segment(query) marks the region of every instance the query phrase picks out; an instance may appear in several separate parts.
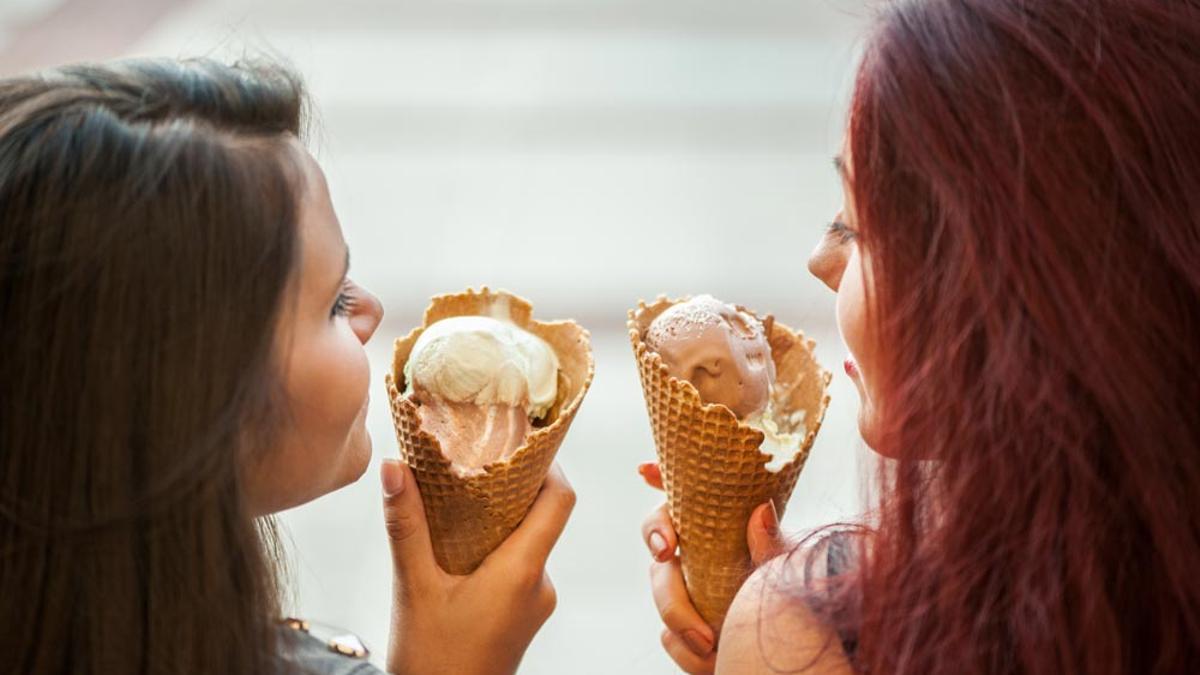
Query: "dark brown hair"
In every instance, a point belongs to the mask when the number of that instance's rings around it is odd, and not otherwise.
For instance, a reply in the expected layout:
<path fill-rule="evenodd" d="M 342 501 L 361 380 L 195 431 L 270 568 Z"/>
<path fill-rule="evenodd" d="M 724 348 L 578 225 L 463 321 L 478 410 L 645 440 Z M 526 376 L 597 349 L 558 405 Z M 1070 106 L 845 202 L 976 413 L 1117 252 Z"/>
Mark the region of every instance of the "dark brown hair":
<path fill-rule="evenodd" d="M 262 450 L 268 440 L 254 430 L 278 393 L 272 357 L 277 314 L 298 256 L 297 207 L 302 178 L 292 141 L 301 131 L 305 101 L 298 78 L 276 66 L 227 66 L 211 61 L 136 60 L 105 65 L 82 65 L 0 82 L 0 446 L 0 670 L 20 672 L 261 673 L 272 670 L 278 592 L 270 550 L 239 488 L 246 454 Z"/>
<path fill-rule="evenodd" d="M 858 665 L 869 673 L 959 674 L 1200 673 L 1200 322 L 1200 2 L 1191 0 L 905 0 L 888 3 L 872 34 L 858 80 L 850 126 L 852 188 L 861 246 L 874 278 L 869 305 L 882 364 L 876 376 L 881 450 L 899 460 L 884 463 L 878 530 L 869 535 L 846 599 L 857 599 Z"/>

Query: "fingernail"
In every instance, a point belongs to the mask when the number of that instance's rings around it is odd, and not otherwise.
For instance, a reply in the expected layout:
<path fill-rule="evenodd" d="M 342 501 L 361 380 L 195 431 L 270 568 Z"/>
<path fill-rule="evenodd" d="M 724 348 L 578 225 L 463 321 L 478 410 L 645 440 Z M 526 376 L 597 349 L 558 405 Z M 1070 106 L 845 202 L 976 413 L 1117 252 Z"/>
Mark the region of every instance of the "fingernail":
<path fill-rule="evenodd" d="M 643 463 L 638 465 L 637 469 L 638 473 L 644 477 L 647 473 L 652 465 L 651 463 Z"/>
<path fill-rule="evenodd" d="M 382 485 L 385 496 L 389 497 L 394 497 L 403 492 L 405 486 L 404 473 L 401 465 L 399 461 L 392 459 L 385 459 L 382 464 L 381 471 L 381 475 Z"/>
<path fill-rule="evenodd" d="M 681 637 L 694 653 L 701 657 L 705 657 L 712 651 L 713 645 L 711 640 L 707 638 L 698 631 L 693 629 L 684 630 Z"/>
<path fill-rule="evenodd" d="M 665 537 L 657 531 L 652 531 L 649 537 L 649 544 L 655 559 L 661 560 L 667 552 L 668 546 Z"/>
<path fill-rule="evenodd" d="M 768 508 L 764 509 L 761 518 L 764 529 L 769 536 L 774 537 L 779 534 L 779 522 L 778 515 L 773 500 L 767 502 Z"/>

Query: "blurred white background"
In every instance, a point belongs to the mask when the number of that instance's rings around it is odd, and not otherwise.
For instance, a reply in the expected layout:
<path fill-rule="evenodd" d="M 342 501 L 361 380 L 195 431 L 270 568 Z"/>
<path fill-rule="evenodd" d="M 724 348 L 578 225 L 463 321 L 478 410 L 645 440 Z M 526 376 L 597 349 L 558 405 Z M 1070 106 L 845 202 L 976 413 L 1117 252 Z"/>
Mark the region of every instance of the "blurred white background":
<path fill-rule="evenodd" d="M 293 543 L 294 614 L 356 631 L 381 659 L 386 645 L 390 570 L 379 505 L 378 459 L 397 454 L 382 385 L 392 339 L 418 323 L 429 295 L 481 284 L 510 289 L 531 299 L 540 318 L 575 318 L 591 330 L 597 363 L 596 380 L 558 457 L 580 496 L 575 514 L 549 565 L 560 595 L 559 609 L 532 644 L 522 673 L 675 673 L 659 644 L 659 622 L 648 592 L 648 562 L 637 526 L 660 498 L 641 484 L 634 467 L 654 454 L 624 323 L 626 310 L 645 296 L 707 292 L 774 315 L 818 339 L 818 355 L 834 376 L 832 408 L 783 521 L 786 529 L 799 530 L 858 514 L 868 458 L 854 427 L 858 399 L 840 367 L 844 352 L 834 325 L 833 295 L 805 271 L 807 254 L 840 204 L 840 189 L 829 158 L 837 152 L 865 12 L 863 0 L 345 0 L 4 0 L 0 6 L 0 73 L 116 55 L 270 55 L 290 61 L 309 82 L 318 118 L 311 146 L 324 167 L 353 255 L 352 275 L 382 298 L 388 315 L 369 351 L 375 376 L 370 426 L 377 457 L 360 483 L 282 515 Z"/>

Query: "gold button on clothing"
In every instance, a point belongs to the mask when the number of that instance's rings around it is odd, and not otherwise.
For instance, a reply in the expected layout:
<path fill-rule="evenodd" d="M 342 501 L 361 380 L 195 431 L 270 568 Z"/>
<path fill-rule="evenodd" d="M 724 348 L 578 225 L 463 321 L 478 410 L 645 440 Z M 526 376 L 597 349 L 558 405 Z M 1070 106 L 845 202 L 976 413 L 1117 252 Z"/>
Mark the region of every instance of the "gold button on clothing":
<path fill-rule="evenodd" d="M 283 618 L 281 622 L 280 656 L 285 663 L 299 667 L 304 672 L 320 675 L 383 675 L 383 671 L 366 660 L 371 652 L 358 636 L 335 627 L 318 622 L 294 618 Z"/>
<path fill-rule="evenodd" d="M 330 649 L 340 654 L 356 658 L 366 658 L 369 653 L 358 637 L 352 634 L 343 634 L 332 637 L 327 641 Z"/>

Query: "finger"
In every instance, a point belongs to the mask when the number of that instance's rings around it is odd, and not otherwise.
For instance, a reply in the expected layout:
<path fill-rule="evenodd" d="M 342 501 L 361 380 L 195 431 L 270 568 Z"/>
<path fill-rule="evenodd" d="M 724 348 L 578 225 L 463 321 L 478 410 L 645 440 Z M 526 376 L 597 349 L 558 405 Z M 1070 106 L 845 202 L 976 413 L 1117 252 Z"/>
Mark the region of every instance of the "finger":
<path fill-rule="evenodd" d="M 642 523 L 642 537 L 655 560 L 662 562 L 669 560 L 673 557 L 677 546 L 677 538 L 669 516 L 668 505 L 664 503 L 653 511 Z"/>
<path fill-rule="evenodd" d="M 408 586 L 425 582 L 433 578 L 439 570 L 434 555 L 419 488 L 409 467 L 394 459 L 385 459 L 381 467 L 381 478 L 384 494 L 384 519 L 395 570 L 401 583 Z"/>
<path fill-rule="evenodd" d="M 778 517 L 773 501 L 768 501 L 754 509 L 747 524 L 747 542 L 753 564 L 757 566 L 781 553 L 785 548 L 786 543 L 781 534 Z"/>
<path fill-rule="evenodd" d="M 576 500 L 575 493 L 558 464 L 554 462 L 537 497 L 523 520 L 517 528 L 489 557 L 508 561 L 519 560 L 538 567 L 543 566 L 565 527 Z"/>
<path fill-rule="evenodd" d="M 663 630 L 661 637 L 662 645 L 668 654 L 682 670 L 690 675 L 713 675 L 715 668 L 716 652 L 712 652 L 704 657 L 698 656 L 682 637 L 668 630 Z"/>
<path fill-rule="evenodd" d="M 682 574 L 680 562 L 677 558 L 666 562 L 656 562 L 652 564 L 650 573 L 653 599 L 663 622 L 667 629 L 680 636 L 689 635 L 689 642 L 696 646 L 697 656 L 707 656 L 715 644 L 715 637 L 712 629 L 696 610 L 687 591 Z"/>
<path fill-rule="evenodd" d="M 650 462 L 638 465 L 638 472 L 642 477 L 645 483 L 651 487 L 660 490 L 664 490 L 661 473 L 661 469 L 657 463 Z"/>

